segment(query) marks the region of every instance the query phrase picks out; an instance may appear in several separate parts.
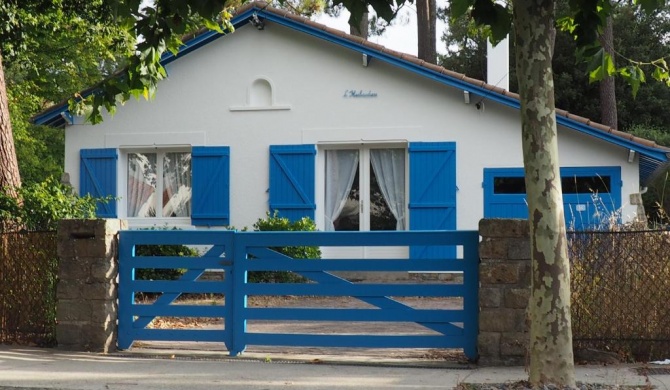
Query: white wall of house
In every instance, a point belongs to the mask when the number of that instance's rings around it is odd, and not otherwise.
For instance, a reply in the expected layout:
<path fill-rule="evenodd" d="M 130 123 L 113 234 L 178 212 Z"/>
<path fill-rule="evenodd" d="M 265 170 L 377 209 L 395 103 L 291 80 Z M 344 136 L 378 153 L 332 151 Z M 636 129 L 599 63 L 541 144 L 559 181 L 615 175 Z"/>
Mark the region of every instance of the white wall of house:
<path fill-rule="evenodd" d="M 158 146 L 230 146 L 231 184 L 231 225 L 239 228 L 251 225 L 268 210 L 269 144 L 315 144 L 436 141 L 455 141 L 457 150 L 457 224 L 459 229 L 476 229 L 483 212 L 483 169 L 495 167 L 522 167 L 519 111 L 477 96 L 471 96 L 471 103 L 465 105 L 462 92 L 374 59 L 365 68 L 360 54 L 325 41 L 267 22 L 265 30 L 259 31 L 250 26 L 239 28 L 232 36 L 219 39 L 168 65 L 169 79 L 161 83 L 156 98 L 152 102 L 131 101 L 119 109 L 116 115 L 95 126 L 76 124 L 66 128 L 66 170 L 76 188 L 79 182 L 79 149 L 84 148 L 120 148 L 118 194 L 124 199 L 126 165 L 124 152 L 137 147 Z M 562 166 L 622 166 L 624 216 L 633 216 L 634 209 L 627 205 L 628 195 L 638 191 L 638 162 L 627 163 L 628 150 L 600 141 L 572 130 L 559 129 L 560 162 Z M 272 86 L 272 108 L 259 95 L 249 96 L 253 83 L 261 78 Z M 351 90 L 372 93 L 374 97 L 346 97 Z M 322 167 L 322 158 L 318 154 L 316 167 Z M 481 99 L 484 107 L 478 110 L 476 105 Z M 124 218 L 121 198 L 119 216 Z M 321 222 L 320 211 L 317 205 L 317 221 Z M 250 101 L 259 106 L 248 109 Z M 156 220 L 159 226 L 166 221 Z"/>

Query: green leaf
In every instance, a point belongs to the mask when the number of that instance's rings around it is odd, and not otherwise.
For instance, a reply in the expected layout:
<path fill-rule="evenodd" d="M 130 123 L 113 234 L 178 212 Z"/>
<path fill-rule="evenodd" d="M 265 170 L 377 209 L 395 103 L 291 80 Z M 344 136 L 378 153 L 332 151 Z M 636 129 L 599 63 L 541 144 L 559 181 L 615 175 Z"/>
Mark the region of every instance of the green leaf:
<path fill-rule="evenodd" d="M 567 16 L 565 17 L 559 18 L 556 22 L 558 28 L 562 31 L 567 32 L 571 34 L 574 32 L 576 25 L 575 27 L 574 19 L 571 17 Z"/>
<path fill-rule="evenodd" d="M 490 27 L 491 34 L 490 39 L 494 45 L 503 40 L 509 33 L 511 26 L 511 19 L 509 11 L 503 6 L 494 2 L 493 0 L 475 0 L 471 15 L 475 21 L 476 24 Z"/>
<path fill-rule="evenodd" d="M 666 82 L 670 79 L 670 75 L 666 67 L 666 69 L 665 69 L 661 67 L 655 67 L 653 74 L 652 72 L 652 77 L 656 80 L 662 82 Z"/>
<path fill-rule="evenodd" d="M 632 94 L 635 99 L 638 91 L 641 84 L 642 83 L 646 82 L 646 80 L 644 72 L 639 65 L 633 64 L 619 70 L 619 73 L 626 82 L 631 86 L 632 90 Z"/>
<path fill-rule="evenodd" d="M 613 61 L 610 55 L 605 50 L 601 48 L 592 58 L 588 65 L 589 79 L 590 83 L 596 82 L 613 75 L 616 73 L 616 69 L 614 65 Z"/>
<path fill-rule="evenodd" d="M 450 3 L 451 18 L 454 19 L 459 17 L 465 14 L 469 9 L 474 4 L 475 0 L 452 0 Z"/>
<path fill-rule="evenodd" d="M 223 31 L 219 23 L 213 20 L 204 17 L 203 21 L 206 27 L 210 30 L 211 30 L 215 31 L 219 33 L 223 33 Z"/>
<path fill-rule="evenodd" d="M 511 29 L 511 18 L 509 13 L 506 8 L 496 3 L 494 7 L 497 15 L 495 19 L 495 22 L 491 24 L 491 28 L 492 36 L 491 34 L 492 42 L 494 45 L 506 38 L 508 36 Z"/>
<path fill-rule="evenodd" d="M 370 4 L 378 16 L 389 22 L 392 20 L 395 15 L 394 11 L 391 5 L 388 0 L 369 0 Z M 368 8 L 364 6 L 366 12 Z M 359 15 L 362 16 L 363 12 Z"/>
<path fill-rule="evenodd" d="M 642 9 L 646 12 L 650 14 L 657 10 L 658 9 L 665 6 L 665 1 L 663 0 L 635 0 L 635 4 L 640 5 Z"/>
<path fill-rule="evenodd" d="M 574 28 L 572 30 L 572 34 L 578 46 L 582 46 L 591 45 L 597 42 L 601 29 L 605 24 L 606 20 L 610 13 L 611 9 L 604 4 L 605 0 L 598 0 L 582 1 L 570 0 L 570 10 L 573 21 Z"/>

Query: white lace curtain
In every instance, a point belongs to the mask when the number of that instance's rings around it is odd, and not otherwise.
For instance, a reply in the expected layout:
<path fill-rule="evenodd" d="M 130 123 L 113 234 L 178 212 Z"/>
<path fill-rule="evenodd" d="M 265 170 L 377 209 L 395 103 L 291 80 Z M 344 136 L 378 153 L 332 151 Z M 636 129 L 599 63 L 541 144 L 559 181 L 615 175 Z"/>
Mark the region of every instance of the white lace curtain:
<path fill-rule="evenodd" d="M 359 150 L 326 150 L 325 155 L 326 162 L 325 227 L 326 232 L 335 230 L 334 223 L 343 211 L 347 202 L 359 164 Z M 397 222 L 395 230 L 406 230 L 405 193 L 405 149 L 370 149 L 370 155 L 371 163 L 383 196 Z"/>
<path fill-rule="evenodd" d="M 405 149 L 371 149 L 370 152 L 371 163 L 383 196 L 397 222 L 396 225 L 396 230 L 405 230 L 405 219 Z"/>
<path fill-rule="evenodd" d="M 191 213 L 191 153 L 166 153 L 164 158 L 163 171 L 164 194 L 163 197 L 163 217 L 190 217 Z"/>
<path fill-rule="evenodd" d="M 128 176 L 127 199 L 127 213 L 128 217 L 148 217 L 155 216 L 155 196 L 157 176 L 156 167 L 157 155 L 154 153 L 128 153 Z"/>
<path fill-rule="evenodd" d="M 128 153 L 128 162 L 127 213 L 128 217 L 189 217 L 191 213 L 191 154 L 182 152 L 172 152 L 170 153 Z M 160 199 L 162 211 L 156 212 L 157 201 L 158 171 L 159 160 L 162 160 L 162 195 Z"/>
<path fill-rule="evenodd" d="M 358 168 L 359 160 L 359 154 L 358 150 L 326 150 L 325 155 L 326 160 L 325 164 L 326 168 L 325 221 L 325 231 L 335 231 L 334 222 L 340 215 L 347 201 Z"/>

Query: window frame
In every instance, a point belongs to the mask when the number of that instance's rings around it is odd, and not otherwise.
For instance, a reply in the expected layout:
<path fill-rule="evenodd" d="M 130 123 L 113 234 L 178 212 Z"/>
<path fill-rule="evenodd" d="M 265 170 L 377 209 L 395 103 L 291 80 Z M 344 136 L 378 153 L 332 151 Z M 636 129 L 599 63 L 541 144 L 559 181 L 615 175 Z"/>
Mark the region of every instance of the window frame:
<path fill-rule="evenodd" d="M 370 211 L 371 207 L 370 194 L 370 182 L 371 172 L 370 149 L 404 149 L 405 153 L 405 181 L 404 185 L 405 197 L 405 231 L 409 230 L 409 144 L 406 142 L 363 142 L 359 141 L 355 143 L 336 143 L 318 144 L 317 153 L 317 172 L 316 176 L 317 200 L 317 211 L 315 217 L 315 222 L 320 230 L 325 230 L 325 185 L 326 181 L 325 174 L 325 150 L 359 150 L 359 187 L 361 199 L 365 199 L 365 202 L 361 202 L 359 220 L 359 231 L 370 231 Z"/>
<path fill-rule="evenodd" d="M 622 198 L 623 194 L 622 167 L 614 165 L 611 166 L 569 166 L 560 168 L 561 180 L 570 180 L 576 177 L 597 177 L 601 178 L 608 177 L 609 185 L 609 192 L 603 193 L 599 192 L 594 200 L 595 193 L 587 192 L 563 193 L 563 206 L 568 227 L 575 221 L 579 219 L 579 225 L 575 230 L 591 229 L 594 224 L 599 225 L 597 221 L 593 219 L 580 217 L 584 212 L 588 216 L 593 208 L 603 204 L 609 213 L 615 213 L 623 207 Z M 518 210 L 509 209 L 506 211 L 500 207 L 507 205 L 516 206 L 524 204 L 527 212 L 526 193 L 494 193 L 493 182 L 495 177 L 524 177 L 524 169 L 520 167 L 508 167 L 504 168 L 483 168 L 483 218 L 492 218 L 507 217 L 512 213 L 514 218 L 527 218 L 527 213 L 522 213 Z"/>
<path fill-rule="evenodd" d="M 128 160 L 130 154 L 143 153 L 153 153 L 157 154 L 156 169 L 157 180 L 156 193 L 161 194 L 164 188 L 163 177 L 163 172 L 164 158 L 166 153 L 192 153 L 192 147 L 189 145 L 182 146 L 151 146 L 123 147 L 119 148 L 119 160 L 120 164 L 118 186 L 118 190 L 119 198 L 117 202 L 118 214 L 121 218 L 128 220 L 129 224 L 134 227 L 175 226 L 191 226 L 191 216 L 185 217 L 162 217 L 163 208 L 161 195 L 156 197 L 156 217 L 132 217 L 128 216 L 128 206 L 127 202 L 128 186 L 128 171 L 129 167 Z"/>

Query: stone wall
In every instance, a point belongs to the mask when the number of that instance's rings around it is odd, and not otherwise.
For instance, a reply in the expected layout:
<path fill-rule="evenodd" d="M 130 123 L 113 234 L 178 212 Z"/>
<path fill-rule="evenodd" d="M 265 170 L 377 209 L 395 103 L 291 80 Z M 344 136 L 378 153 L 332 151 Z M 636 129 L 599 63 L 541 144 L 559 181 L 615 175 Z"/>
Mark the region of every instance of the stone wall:
<path fill-rule="evenodd" d="M 527 307 L 529 298 L 531 272 L 529 226 L 527 220 L 501 219 L 483 219 L 479 223 L 480 243 L 480 289 L 479 294 L 480 310 L 478 343 L 479 361 L 480 365 L 524 365 L 526 358 L 526 354 L 529 337 L 527 323 Z"/>
<path fill-rule="evenodd" d="M 127 228 L 125 221 L 96 219 L 94 220 L 60 220 L 58 231 L 58 255 L 60 260 L 59 279 L 57 287 L 57 343 L 60 348 L 83 351 L 108 352 L 116 350 L 117 302 L 117 276 L 118 272 L 117 251 L 117 231 Z"/>

